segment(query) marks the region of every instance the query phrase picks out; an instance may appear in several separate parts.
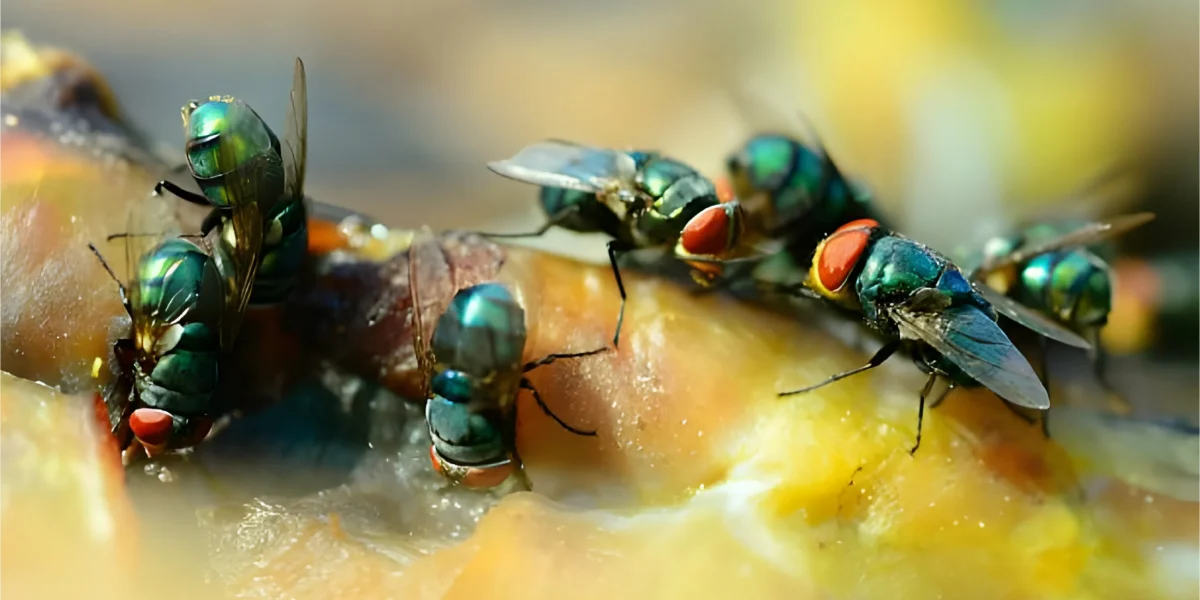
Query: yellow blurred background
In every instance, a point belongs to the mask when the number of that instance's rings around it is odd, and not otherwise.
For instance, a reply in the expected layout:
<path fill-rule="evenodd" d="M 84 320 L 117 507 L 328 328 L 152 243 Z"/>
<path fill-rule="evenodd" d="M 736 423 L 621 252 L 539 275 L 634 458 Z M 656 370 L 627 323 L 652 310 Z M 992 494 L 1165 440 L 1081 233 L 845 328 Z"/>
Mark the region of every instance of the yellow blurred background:
<path fill-rule="evenodd" d="M 970 241 L 1006 224 L 996 217 L 1020 205 L 1036 216 L 1040 204 L 1064 196 L 1112 164 L 1134 164 L 1147 193 L 1182 205 L 1184 219 L 1161 219 L 1144 235 L 1195 244 L 1197 143 L 1197 6 L 1191 2 L 1118 0 L 1070 2 L 928 0 L 593 2 L 447 0 L 440 2 L 244 2 L 166 3 L 143 0 L 103 3 L 74 0 L 6 1 L 3 26 L 23 29 L 32 41 L 66 46 L 92 61 L 110 80 L 134 121 L 170 149 L 182 141 L 177 107 L 190 98 L 227 93 L 245 97 L 270 123 L 281 123 L 295 54 L 308 65 L 310 105 L 310 191 L 314 197 L 370 212 L 394 225 L 525 227 L 539 219 L 529 188 L 490 175 L 483 165 L 549 135 L 600 145 L 657 147 L 712 172 L 749 126 L 722 96 L 734 85 L 755 90 L 784 112 L 805 113 L 843 170 L 866 184 L 909 234 L 940 247 Z"/>

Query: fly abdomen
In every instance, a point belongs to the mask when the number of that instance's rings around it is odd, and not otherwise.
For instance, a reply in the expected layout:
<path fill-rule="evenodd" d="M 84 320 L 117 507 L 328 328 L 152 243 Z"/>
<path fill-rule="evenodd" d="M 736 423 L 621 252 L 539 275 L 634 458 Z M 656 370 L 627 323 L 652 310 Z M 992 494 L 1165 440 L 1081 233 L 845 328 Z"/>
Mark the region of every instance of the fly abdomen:
<path fill-rule="evenodd" d="M 307 208 L 302 200 L 293 200 L 276 204 L 265 220 L 262 253 L 249 304 L 258 305 L 276 304 L 286 299 L 295 285 L 308 253 Z"/>
<path fill-rule="evenodd" d="M 1052 252 L 1035 257 L 1022 266 L 1017 294 L 1018 300 L 1075 327 L 1084 328 L 1104 325 L 1111 309 L 1112 297 L 1111 274 L 1106 264 L 1089 251 L 1082 249 Z"/>

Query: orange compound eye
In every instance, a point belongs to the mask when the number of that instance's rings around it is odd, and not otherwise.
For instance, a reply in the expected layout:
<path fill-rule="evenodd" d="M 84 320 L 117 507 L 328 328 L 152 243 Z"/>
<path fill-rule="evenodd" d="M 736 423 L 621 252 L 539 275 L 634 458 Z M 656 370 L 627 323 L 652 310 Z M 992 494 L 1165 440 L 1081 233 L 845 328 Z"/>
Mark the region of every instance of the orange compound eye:
<path fill-rule="evenodd" d="M 725 203 L 731 201 L 734 197 L 734 189 L 731 181 L 729 177 L 722 177 L 714 181 L 718 199 L 720 202 Z"/>
<path fill-rule="evenodd" d="M 733 220 L 731 216 L 732 210 L 730 205 L 723 204 L 708 207 L 689 220 L 683 229 L 680 240 L 683 250 L 689 254 L 700 255 L 717 255 L 725 252 L 731 247 L 733 238 L 732 234 Z"/>
<path fill-rule="evenodd" d="M 129 418 L 129 425 L 137 439 L 145 445 L 153 447 L 159 447 L 165 445 L 169 440 L 173 425 L 173 419 L 171 415 L 163 410 L 148 408 L 139 408 L 132 413 Z"/>
<path fill-rule="evenodd" d="M 821 286 L 832 293 L 842 288 L 867 247 L 872 229 L 878 227 L 878 223 L 870 219 L 860 219 L 843 225 L 823 242 L 815 259 L 815 269 Z"/>

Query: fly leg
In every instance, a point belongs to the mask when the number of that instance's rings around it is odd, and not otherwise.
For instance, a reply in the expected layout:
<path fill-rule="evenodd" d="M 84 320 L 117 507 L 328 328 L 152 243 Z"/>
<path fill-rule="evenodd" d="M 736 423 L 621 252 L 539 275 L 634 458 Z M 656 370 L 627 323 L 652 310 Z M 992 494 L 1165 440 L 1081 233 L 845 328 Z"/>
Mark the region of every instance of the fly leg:
<path fill-rule="evenodd" d="M 899 347 L 901 342 L 897 340 L 887 343 L 876 352 L 866 364 L 856 368 L 836 374 L 817 384 L 796 390 L 785 392 L 777 394 L 781 397 L 805 393 L 854 375 L 877 367 L 884 363 Z"/>
<path fill-rule="evenodd" d="M 578 211 L 578 205 L 571 205 L 552 216 L 542 225 L 536 230 L 530 232 L 518 233 L 490 233 L 480 232 L 479 235 L 490 238 L 515 238 L 540 237 L 550 229 L 565 221 L 570 217 L 575 215 Z"/>
<path fill-rule="evenodd" d="M 938 377 L 936 373 L 931 373 L 920 394 L 919 400 L 918 419 L 916 438 L 915 444 L 910 451 L 910 456 L 915 455 L 921 444 L 923 421 L 926 399 L 931 391 Z M 947 387 L 947 389 L 935 402 L 931 403 L 931 409 L 942 401 L 949 392 L 952 387 Z"/>
<path fill-rule="evenodd" d="M 154 186 L 154 195 L 162 195 L 164 189 L 179 198 L 185 201 L 202 206 L 211 206 L 211 202 L 203 195 L 188 191 L 167 180 L 161 180 Z"/>
<path fill-rule="evenodd" d="M 616 240 L 610 240 L 607 244 L 607 250 L 610 262 L 620 295 L 621 301 L 613 343 L 614 348 L 619 348 L 619 338 L 623 322 L 627 297 L 621 276 L 618 264 L 618 256 L 633 249 L 629 244 Z"/>
<path fill-rule="evenodd" d="M 1039 358 L 1042 383 L 1046 390 L 1048 399 L 1052 396 L 1052 391 L 1048 363 L 1048 337 L 1038 335 L 1040 357 Z M 1049 408 L 1041 412 L 1041 427 L 1044 435 L 1048 440 L 1050 436 L 1048 423 L 1049 415 Z"/>
<path fill-rule="evenodd" d="M 556 361 L 562 359 L 569 359 L 587 357 L 605 352 L 610 349 L 606 346 L 597 349 L 575 353 L 558 353 L 550 354 L 540 359 L 526 363 L 523 367 L 523 373 L 527 373 L 537 368 L 551 364 Z"/>
<path fill-rule="evenodd" d="M 1114 412 L 1120 415 L 1129 415 L 1132 411 L 1132 407 L 1126 398 L 1117 392 L 1108 380 L 1106 373 L 1107 356 L 1101 344 L 1099 328 L 1092 328 L 1088 334 L 1090 345 L 1088 352 L 1095 376 L 1105 393 L 1110 407 Z"/>
<path fill-rule="evenodd" d="M 564 429 L 576 435 L 591 437 L 596 437 L 598 433 L 594 430 L 590 431 L 581 430 L 573 427 L 566 423 L 553 412 L 544 401 L 536 389 L 528 379 L 522 378 L 520 382 L 520 388 L 528 390 L 532 393 L 538 405 L 546 415 L 550 416 L 554 420 Z"/>

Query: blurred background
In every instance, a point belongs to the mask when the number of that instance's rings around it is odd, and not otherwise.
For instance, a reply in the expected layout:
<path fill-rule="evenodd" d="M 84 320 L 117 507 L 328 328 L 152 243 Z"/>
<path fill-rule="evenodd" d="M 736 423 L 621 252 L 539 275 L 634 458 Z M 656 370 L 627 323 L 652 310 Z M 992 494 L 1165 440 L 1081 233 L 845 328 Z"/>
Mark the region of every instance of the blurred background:
<path fill-rule="evenodd" d="M 979 217 L 1029 208 L 1062 197 L 1113 163 L 1134 163 L 1145 187 L 1136 199 L 1159 203 L 1178 214 L 1150 225 L 1139 237 L 1197 247 L 1197 4 L 1180 0 L 946 0 L 766 1 L 753 4 L 704 0 L 625 2 L 447 0 L 440 2 L 253 2 L 213 0 L 202 5 L 134 0 L 106 4 L 79 0 L 6 1 L 3 26 L 22 29 L 34 42 L 64 45 L 88 58 L 109 78 L 132 119 L 161 143 L 182 144 L 178 107 L 191 98 L 225 93 L 245 97 L 272 125 L 282 123 L 294 54 L 308 66 L 310 105 L 310 179 L 312 196 L 370 212 L 391 224 L 462 227 L 486 224 L 517 228 L 538 220 L 530 189 L 488 174 L 485 161 L 507 157 L 527 143 L 550 135 L 599 145 L 657 147 L 713 172 L 748 127 L 722 98 L 729 86 L 749 84 L 786 111 L 804 112 L 844 171 L 863 181 L 912 234 L 935 245 L 951 244 L 996 222 Z"/>

